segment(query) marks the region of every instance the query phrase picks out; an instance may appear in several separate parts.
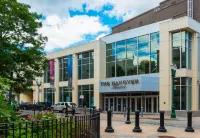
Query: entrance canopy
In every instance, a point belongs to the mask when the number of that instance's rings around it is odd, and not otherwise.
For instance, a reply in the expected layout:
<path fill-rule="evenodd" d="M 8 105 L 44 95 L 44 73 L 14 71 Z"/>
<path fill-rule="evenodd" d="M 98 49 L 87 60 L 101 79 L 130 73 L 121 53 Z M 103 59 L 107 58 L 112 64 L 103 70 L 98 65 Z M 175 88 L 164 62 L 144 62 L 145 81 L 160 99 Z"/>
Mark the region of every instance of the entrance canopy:
<path fill-rule="evenodd" d="M 147 74 L 141 75 L 129 76 L 121 77 L 109 78 L 104 80 L 100 80 L 99 89 L 100 93 L 117 92 L 136 92 L 140 91 L 153 92 L 158 92 L 159 90 L 159 74 L 157 73 L 153 74 Z"/>

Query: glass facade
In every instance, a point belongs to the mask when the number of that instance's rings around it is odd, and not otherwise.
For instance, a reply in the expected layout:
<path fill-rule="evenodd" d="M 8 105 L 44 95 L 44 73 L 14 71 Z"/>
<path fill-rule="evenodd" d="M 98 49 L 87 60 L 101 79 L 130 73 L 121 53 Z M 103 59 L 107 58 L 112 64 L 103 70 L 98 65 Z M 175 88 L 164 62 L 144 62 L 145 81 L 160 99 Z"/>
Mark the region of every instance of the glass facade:
<path fill-rule="evenodd" d="M 44 83 L 50 83 L 50 66 L 48 66 L 46 70 L 44 72 Z"/>
<path fill-rule="evenodd" d="M 172 61 L 174 65 L 175 63 L 178 69 L 182 68 L 191 69 L 192 67 L 192 63 L 191 65 L 192 61 L 192 33 L 186 31 L 182 31 L 178 32 L 172 33 Z"/>
<path fill-rule="evenodd" d="M 68 87 L 59 87 L 59 102 L 72 102 L 72 89 Z"/>
<path fill-rule="evenodd" d="M 94 106 L 94 85 L 92 84 L 90 85 L 79 85 L 78 88 L 78 98 L 79 104 L 78 102 L 79 107 L 86 107 L 84 106 L 89 107 Z"/>
<path fill-rule="evenodd" d="M 68 81 L 71 77 L 72 79 L 72 56 L 67 56 L 69 57 L 64 57 L 59 59 L 59 81 Z"/>
<path fill-rule="evenodd" d="M 133 75 L 144 74 L 155 73 L 159 72 L 159 33 L 157 32 L 155 33 L 149 34 L 129 39 L 116 42 L 109 44 L 106 45 L 106 76 L 107 78 Z"/>
<path fill-rule="evenodd" d="M 78 55 L 78 77 L 79 81 L 81 79 L 85 79 L 94 78 L 94 52 L 92 51 L 90 52 L 83 53 Z"/>
<path fill-rule="evenodd" d="M 46 102 L 50 102 L 48 103 L 54 104 L 55 103 L 55 99 L 54 96 L 55 98 L 55 93 L 53 88 L 44 88 L 44 101 Z"/>
<path fill-rule="evenodd" d="M 190 78 L 180 77 L 182 78 L 175 78 L 174 83 L 175 84 L 174 97 L 176 110 L 191 110 L 192 108 L 192 79 Z"/>

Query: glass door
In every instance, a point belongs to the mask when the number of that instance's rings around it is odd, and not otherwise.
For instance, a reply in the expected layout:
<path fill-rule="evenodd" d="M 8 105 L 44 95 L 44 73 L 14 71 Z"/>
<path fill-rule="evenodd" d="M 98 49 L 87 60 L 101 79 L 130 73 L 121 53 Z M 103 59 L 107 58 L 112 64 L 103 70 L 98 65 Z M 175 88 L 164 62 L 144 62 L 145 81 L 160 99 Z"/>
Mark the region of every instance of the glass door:
<path fill-rule="evenodd" d="M 121 98 L 118 98 L 117 101 L 117 108 L 118 112 L 119 112 L 123 111 L 121 109 Z"/>
<path fill-rule="evenodd" d="M 110 104 L 109 105 L 109 109 L 114 110 L 113 107 L 114 109 L 114 98 L 109 98 L 109 102 Z"/>
<path fill-rule="evenodd" d="M 131 112 L 135 112 L 135 107 L 136 109 L 135 105 L 136 106 L 135 102 L 135 98 L 131 98 L 131 104 L 130 102 L 131 106 Z"/>
<path fill-rule="evenodd" d="M 137 110 L 141 111 L 142 102 L 142 98 L 140 97 L 135 98 L 137 99 L 136 102 L 136 106 Z"/>
<path fill-rule="evenodd" d="M 117 99 L 118 98 L 114 97 L 114 111 L 117 111 Z"/>
<path fill-rule="evenodd" d="M 106 112 L 108 110 L 108 106 L 109 102 L 108 104 L 108 98 L 105 98 L 105 105 L 104 103 L 105 107 L 104 108 Z"/>
<path fill-rule="evenodd" d="M 145 110 L 147 113 L 151 113 L 152 111 L 152 97 L 145 97 Z"/>
<path fill-rule="evenodd" d="M 153 112 L 156 113 L 158 112 L 158 97 L 153 97 L 154 101 L 153 99 Z"/>
<path fill-rule="evenodd" d="M 123 108 L 123 112 L 127 110 L 127 98 L 123 98 L 123 105 L 122 103 L 123 107 L 121 108 Z"/>

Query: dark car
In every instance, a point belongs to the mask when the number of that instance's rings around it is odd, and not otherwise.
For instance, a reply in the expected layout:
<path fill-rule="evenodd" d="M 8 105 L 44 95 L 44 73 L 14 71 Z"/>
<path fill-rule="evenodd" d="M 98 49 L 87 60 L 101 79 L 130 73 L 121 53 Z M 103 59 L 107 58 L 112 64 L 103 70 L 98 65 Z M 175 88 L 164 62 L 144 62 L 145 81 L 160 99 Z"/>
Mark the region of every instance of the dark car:
<path fill-rule="evenodd" d="M 19 106 L 19 109 L 24 110 L 28 110 L 33 108 L 33 104 L 32 104 L 28 102 L 23 102 L 25 103 L 21 103 Z"/>
<path fill-rule="evenodd" d="M 34 105 L 34 109 L 37 110 L 50 110 L 51 106 L 51 103 L 47 102 L 38 102 Z"/>

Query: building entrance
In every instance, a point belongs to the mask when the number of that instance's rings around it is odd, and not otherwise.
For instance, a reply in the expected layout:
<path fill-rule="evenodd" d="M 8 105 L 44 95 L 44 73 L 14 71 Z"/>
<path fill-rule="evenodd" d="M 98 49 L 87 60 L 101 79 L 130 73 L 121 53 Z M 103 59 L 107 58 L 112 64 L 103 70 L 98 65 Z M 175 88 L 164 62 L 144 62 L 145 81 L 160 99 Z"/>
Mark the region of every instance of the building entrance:
<path fill-rule="evenodd" d="M 159 103 L 158 105 L 159 99 L 158 101 L 158 96 L 143 96 L 145 97 L 139 96 L 128 96 L 118 97 L 114 96 L 116 97 L 105 97 L 104 100 L 104 111 L 107 111 L 109 109 L 113 110 L 113 112 L 123 112 L 127 110 L 128 106 L 128 104 L 130 104 L 131 112 L 135 112 L 137 110 L 141 111 L 141 107 L 143 107 L 143 111 L 147 113 L 158 113 L 158 109 Z"/>

